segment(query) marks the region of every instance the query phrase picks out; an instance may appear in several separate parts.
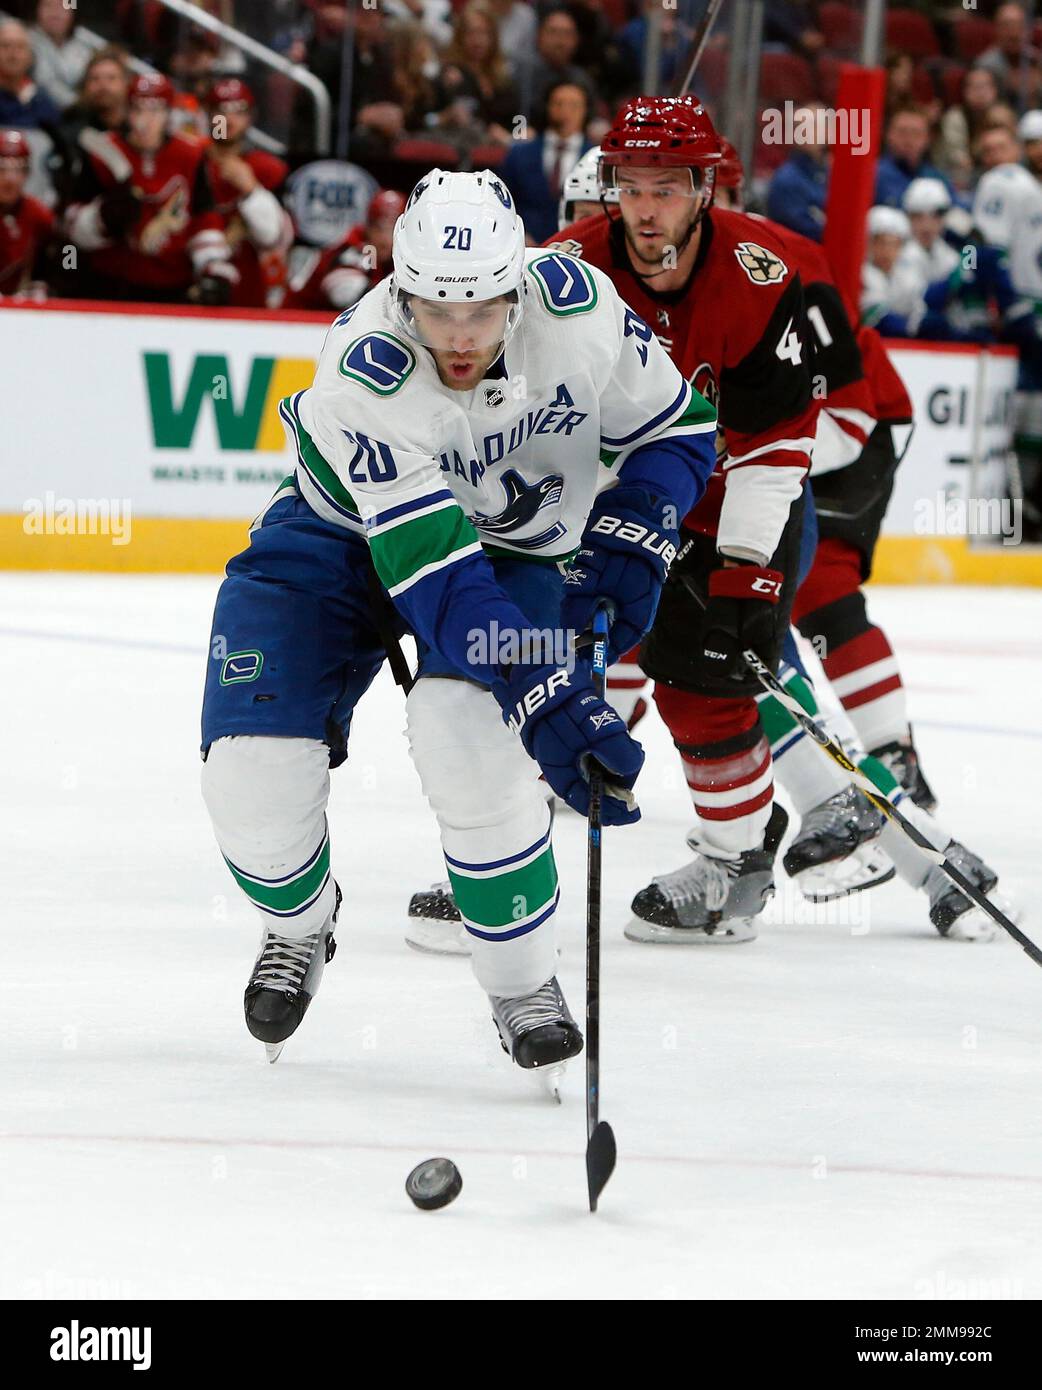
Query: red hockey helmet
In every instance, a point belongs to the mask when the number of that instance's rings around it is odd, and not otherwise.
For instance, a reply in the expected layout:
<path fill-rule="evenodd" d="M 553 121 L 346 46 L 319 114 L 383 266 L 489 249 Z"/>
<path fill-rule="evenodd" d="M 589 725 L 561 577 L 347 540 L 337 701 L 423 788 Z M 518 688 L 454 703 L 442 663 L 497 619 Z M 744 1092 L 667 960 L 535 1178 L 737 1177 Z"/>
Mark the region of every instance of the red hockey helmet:
<path fill-rule="evenodd" d="M 740 189 L 744 180 L 744 170 L 738 152 L 731 142 L 722 136 L 721 142 L 722 159 L 716 170 L 715 180 L 719 186 L 734 189 Z"/>
<path fill-rule="evenodd" d="M 128 92 L 128 103 L 133 104 L 155 106 L 163 105 L 170 106 L 175 102 L 175 89 L 169 79 L 162 74 L 155 71 L 137 75 L 131 81 Z"/>
<path fill-rule="evenodd" d="M 630 164 L 712 169 L 722 161 L 720 139 L 701 101 L 695 96 L 677 97 L 636 97 L 626 102 L 616 115 L 612 126 L 601 142 L 601 164 L 608 167 Z"/>
<path fill-rule="evenodd" d="M 0 167 L 11 167 L 28 168 L 31 160 L 30 148 L 25 136 L 20 129 L 5 129 L 0 131 Z"/>
<path fill-rule="evenodd" d="M 406 198 L 396 190 L 390 189 L 380 189 L 373 196 L 368 207 L 366 219 L 368 225 L 379 221 L 395 221 L 404 212 L 406 205 Z"/>
<path fill-rule="evenodd" d="M 240 111 L 252 110 L 255 105 L 252 91 L 243 80 L 233 77 L 224 77 L 212 84 L 207 96 L 207 107 L 212 110 L 222 109 Z"/>

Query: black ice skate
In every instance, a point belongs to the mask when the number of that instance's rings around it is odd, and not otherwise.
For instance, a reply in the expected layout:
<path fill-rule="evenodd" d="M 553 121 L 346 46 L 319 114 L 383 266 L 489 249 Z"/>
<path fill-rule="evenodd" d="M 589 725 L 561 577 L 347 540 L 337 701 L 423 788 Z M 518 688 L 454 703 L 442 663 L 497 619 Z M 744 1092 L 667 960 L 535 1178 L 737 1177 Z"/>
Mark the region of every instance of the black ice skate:
<path fill-rule="evenodd" d="M 247 1027 L 253 1036 L 264 1043 L 269 1062 L 276 1062 L 287 1039 L 295 1032 L 317 991 L 325 965 L 333 958 L 337 947 L 333 933 L 341 901 L 341 890 L 336 885 L 336 903 L 329 922 L 320 931 L 301 938 L 282 936 L 269 929 L 265 930 L 258 956 L 244 995 L 244 1005 Z"/>
<path fill-rule="evenodd" d="M 798 832 L 785 854 L 783 864 L 786 873 L 796 881 L 803 895 L 813 902 L 824 902 L 872 887 L 894 877 L 895 868 L 877 842 L 885 821 L 883 816 L 858 789 L 850 785 L 812 808 L 803 818 Z"/>
<path fill-rule="evenodd" d="M 634 916 L 625 928 L 626 938 L 640 943 L 699 944 L 727 944 L 756 939 L 757 932 L 752 919 L 760 913 L 774 892 L 773 864 L 788 821 L 787 813 L 775 802 L 762 846 L 730 858 L 710 857 L 699 851 L 697 839 L 689 837 L 688 843 L 696 852 L 695 860 L 675 871 L 655 879 L 635 896 L 631 905 Z"/>
<path fill-rule="evenodd" d="M 545 1072 L 546 1085 L 559 1101 L 558 1086 L 567 1060 L 581 1052 L 583 1045 L 582 1034 L 571 1015 L 556 976 L 533 993 L 517 997 L 488 996 L 503 1049 L 521 1069 Z"/>
<path fill-rule="evenodd" d="M 470 956 L 471 945 L 453 896 L 449 880 L 434 884 L 430 889 L 415 892 L 410 899 L 405 939 L 408 946 L 423 953 L 439 955 Z"/>
<path fill-rule="evenodd" d="M 895 740 L 871 750 L 870 755 L 880 761 L 898 781 L 915 804 L 931 814 L 936 810 L 937 800 L 923 774 L 914 744 L 910 737 L 906 740 Z"/>
<path fill-rule="evenodd" d="M 955 940 L 972 941 L 990 941 L 1000 935 L 1000 930 L 993 920 L 960 891 L 939 866 L 930 870 L 924 885 L 930 900 L 930 920 L 942 936 Z M 946 857 L 979 891 L 988 895 L 1015 923 L 1021 914 L 1014 903 L 992 892 L 998 882 L 998 875 L 977 856 L 957 841 L 951 841 L 945 851 Z"/>

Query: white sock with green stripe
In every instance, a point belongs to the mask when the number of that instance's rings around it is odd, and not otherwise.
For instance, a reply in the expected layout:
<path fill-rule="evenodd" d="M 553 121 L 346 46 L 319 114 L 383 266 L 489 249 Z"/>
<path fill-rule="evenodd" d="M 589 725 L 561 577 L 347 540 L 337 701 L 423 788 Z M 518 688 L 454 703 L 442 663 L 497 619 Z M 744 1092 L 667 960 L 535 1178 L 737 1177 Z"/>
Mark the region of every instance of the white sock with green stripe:
<path fill-rule="evenodd" d="M 505 725 L 492 694 L 462 680 L 423 678 L 416 683 L 407 700 L 409 744 L 424 790 L 437 817 L 453 893 L 472 947 L 472 963 L 476 977 L 488 993 L 508 997 L 530 993 L 548 980 L 555 971 L 554 917 L 558 898 L 557 874 L 550 839 L 550 812 L 534 764 L 517 738 Z"/>
<path fill-rule="evenodd" d="M 220 848 L 231 874 L 268 929 L 294 939 L 312 934 L 324 926 L 335 906 L 335 888 L 330 869 L 330 845 L 324 810 L 328 796 L 328 748 L 318 740 L 245 736 L 220 739 L 211 746 L 203 770 L 203 792 Z"/>

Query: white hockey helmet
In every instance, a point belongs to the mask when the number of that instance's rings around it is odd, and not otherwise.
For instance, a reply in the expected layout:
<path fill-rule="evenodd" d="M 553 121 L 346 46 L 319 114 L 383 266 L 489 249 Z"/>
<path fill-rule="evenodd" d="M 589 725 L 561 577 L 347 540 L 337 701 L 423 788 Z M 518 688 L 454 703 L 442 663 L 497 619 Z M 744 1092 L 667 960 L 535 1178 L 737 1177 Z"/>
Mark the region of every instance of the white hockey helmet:
<path fill-rule="evenodd" d="M 413 296 L 435 303 L 475 303 L 503 296 L 512 298 L 501 337 L 504 343 L 516 329 L 522 315 L 525 290 L 525 232 L 513 200 L 503 181 L 488 169 L 470 173 L 448 172 L 435 168 L 416 184 L 394 228 L 392 249 L 393 271 L 390 289 L 400 329 L 423 343 L 410 303 Z"/>
<path fill-rule="evenodd" d="M 1017 129 L 1017 134 L 1020 140 L 1026 143 L 1042 139 L 1042 110 L 1035 109 L 1026 112 L 1022 116 Z"/>
<path fill-rule="evenodd" d="M 581 156 L 564 181 L 558 211 L 559 230 L 574 221 L 574 203 L 581 202 L 601 203 L 602 195 L 606 202 L 618 202 L 618 193 L 614 188 L 601 188 L 599 176 L 600 146 L 594 146 Z"/>
<path fill-rule="evenodd" d="M 947 188 L 940 179 L 931 177 L 921 177 L 911 180 L 902 198 L 902 209 L 909 215 L 923 213 L 944 214 L 951 206 L 952 200 Z"/>
<path fill-rule="evenodd" d="M 869 236 L 880 235 L 890 235 L 899 237 L 903 240 L 907 240 L 911 232 L 910 224 L 905 213 L 899 209 L 884 205 L 876 205 L 869 210 L 867 221 L 867 228 Z"/>

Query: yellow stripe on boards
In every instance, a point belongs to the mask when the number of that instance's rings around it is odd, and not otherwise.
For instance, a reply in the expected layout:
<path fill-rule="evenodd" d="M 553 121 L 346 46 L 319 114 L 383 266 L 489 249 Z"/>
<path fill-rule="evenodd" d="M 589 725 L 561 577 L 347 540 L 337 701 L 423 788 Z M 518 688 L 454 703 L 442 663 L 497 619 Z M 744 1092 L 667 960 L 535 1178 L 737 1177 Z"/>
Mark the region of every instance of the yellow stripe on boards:
<path fill-rule="evenodd" d="M 132 517 L 130 543 L 118 546 L 109 535 L 26 534 L 22 514 L 0 515 L 0 568 L 26 570 L 86 570 L 140 572 L 221 573 L 229 558 L 246 548 L 251 518 L 236 519 Z M 978 547 L 958 538 L 883 536 L 877 545 L 871 581 L 882 584 L 943 584 L 1016 585 L 1042 587 L 1042 547 Z"/>
<path fill-rule="evenodd" d="M 962 584 L 1042 587 L 1042 547 L 1033 546 L 972 545 L 963 537 L 882 536 L 878 542 L 873 561 L 872 582 L 881 584 L 928 585 Z"/>
<path fill-rule="evenodd" d="M 23 515 L 0 515 L 0 569 L 42 570 L 196 573 L 221 573 L 229 559 L 247 547 L 250 520 L 132 517 L 128 544 L 114 544 L 112 536 L 104 534 L 26 534 Z"/>

